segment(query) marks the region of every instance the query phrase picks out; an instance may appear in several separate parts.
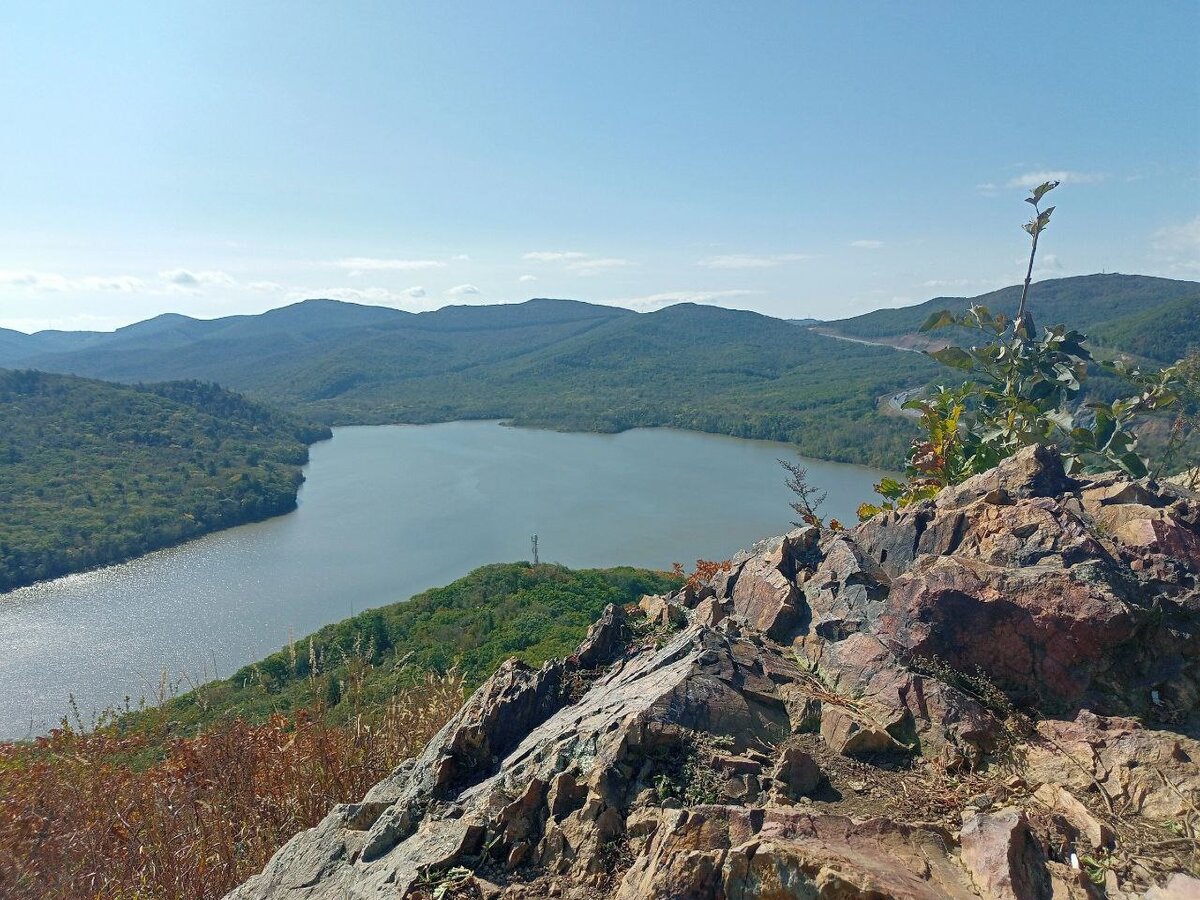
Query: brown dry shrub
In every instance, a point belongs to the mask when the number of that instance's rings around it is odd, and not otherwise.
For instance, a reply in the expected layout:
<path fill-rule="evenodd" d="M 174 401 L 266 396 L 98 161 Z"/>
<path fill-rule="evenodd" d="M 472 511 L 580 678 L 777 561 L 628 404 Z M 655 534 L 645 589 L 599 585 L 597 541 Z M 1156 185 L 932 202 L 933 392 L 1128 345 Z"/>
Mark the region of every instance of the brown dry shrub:
<path fill-rule="evenodd" d="M 416 754 L 461 705 L 464 690 L 460 675 L 433 676 L 397 694 L 380 713 L 343 725 L 327 724 L 320 709 L 300 710 L 290 718 L 277 714 L 262 725 L 238 719 L 220 722 L 197 737 L 166 739 L 160 760 L 144 767 L 136 762 L 156 749 L 154 738 L 121 736 L 113 725 L 86 734 L 65 726 L 31 743 L 0 743 L 0 895 L 8 900 L 31 898 L 104 898 L 108 900 L 200 900 L 218 898 L 257 871 L 290 836 L 318 822 L 335 803 L 355 801 L 402 760 Z"/>

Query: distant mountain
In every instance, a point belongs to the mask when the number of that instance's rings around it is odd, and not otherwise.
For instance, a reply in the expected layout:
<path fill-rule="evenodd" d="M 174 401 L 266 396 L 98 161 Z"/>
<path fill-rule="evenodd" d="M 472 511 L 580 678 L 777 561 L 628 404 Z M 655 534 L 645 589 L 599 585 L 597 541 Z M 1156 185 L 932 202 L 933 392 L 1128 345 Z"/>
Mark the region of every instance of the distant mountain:
<path fill-rule="evenodd" d="M 1018 286 L 972 298 L 937 298 L 915 306 L 807 326 L 744 311 L 684 303 L 646 314 L 569 300 L 537 299 L 512 305 L 458 306 L 421 314 L 315 299 L 257 315 L 203 321 L 168 314 L 109 333 L 0 333 L 0 363 L 127 382 L 191 379 L 213 381 L 320 422 L 335 424 L 444 421 L 463 418 L 506 418 L 520 424 L 597 431 L 664 425 L 795 443 L 808 456 L 891 467 L 904 457 L 914 426 L 897 415 L 892 397 L 927 383 L 944 370 L 918 353 L 896 353 L 894 346 L 921 346 L 926 339 L 915 332 L 931 311 L 980 303 L 1012 314 L 1019 298 Z M 1100 275 L 1040 282 L 1031 288 L 1032 309 L 1043 325 L 1061 321 L 1094 334 L 1096 343 L 1156 358 L 1172 357 L 1197 341 L 1199 284 L 1144 276 Z"/>
<path fill-rule="evenodd" d="M 37 334 L 0 344 L 0 363 L 126 382 L 190 379 L 210 380 L 330 424 L 444 421 L 459 418 L 507 418 L 523 424 L 598 431 L 662 425 L 796 442 L 810 455 L 853 462 L 891 463 L 900 457 L 911 435 L 909 423 L 875 414 L 878 399 L 925 382 L 937 368 L 917 355 L 832 341 L 786 322 L 749 312 L 686 303 L 647 314 L 569 300 L 535 299 L 521 304 L 453 307 L 417 314 L 327 300 L 307 301 L 259 315 L 205 321 L 165 315 L 108 334 L 78 333 L 68 340 Z"/>
<path fill-rule="evenodd" d="M 1103 340 L 1116 349 L 1137 353 L 1153 348 L 1154 335 L 1162 335 L 1168 322 L 1184 330 L 1174 336 L 1172 347 L 1200 343 L 1200 323 L 1185 311 L 1200 300 L 1200 283 L 1137 275 L 1105 274 L 1056 279 L 1033 284 L 1028 300 L 1036 322 L 1043 325 L 1063 323 Z M 940 297 L 913 306 L 875 311 L 856 317 L 823 323 L 815 329 L 824 333 L 910 346 L 923 343 L 916 333 L 931 313 L 945 309 L 964 311 L 975 303 L 987 306 L 992 312 L 1016 313 L 1022 287 L 1015 285 L 972 298 Z M 1161 319 L 1151 312 L 1162 308 Z M 1165 311 L 1168 306 L 1177 309 L 1172 314 Z M 1156 358 L 1178 359 L 1177 355 Z"/>
<path fill-rule="evenodd" d="M 134 387 L 41 372 L 0 370 L 0 592 L 31 582 L 118 561 L 224 527 L 293 510 L 309 443 L 329 436 L 327 429 L 311 427 L 212 385 L 186 382 Z"/>

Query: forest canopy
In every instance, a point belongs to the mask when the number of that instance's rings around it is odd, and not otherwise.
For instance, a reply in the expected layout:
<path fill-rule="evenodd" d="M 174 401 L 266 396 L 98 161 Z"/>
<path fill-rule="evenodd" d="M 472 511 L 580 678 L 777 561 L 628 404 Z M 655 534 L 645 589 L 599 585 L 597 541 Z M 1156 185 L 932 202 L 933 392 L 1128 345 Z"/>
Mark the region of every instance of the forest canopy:
<path fill-rule="evenodd" d="M 293 510 L 310 442 L 331 436 L 328 429 L 305 424 L 214 385 L 190 382 L 127 386 L 39 372 L 0 370 L 0 591 L 130 558 L 214 530 Z"/>

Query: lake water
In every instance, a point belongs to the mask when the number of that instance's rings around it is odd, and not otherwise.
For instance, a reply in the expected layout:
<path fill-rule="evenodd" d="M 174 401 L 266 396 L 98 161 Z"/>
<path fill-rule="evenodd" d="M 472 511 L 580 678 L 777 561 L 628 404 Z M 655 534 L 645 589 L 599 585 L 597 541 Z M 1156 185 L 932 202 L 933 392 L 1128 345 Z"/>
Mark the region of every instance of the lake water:
<path fill-rule="evenodd" d="M 86 720 L 94 709 L 156 695 L 164 669 L 174 680 L 224 676 L 329 622 L 448 583 L 482 564 L 530 559 L 530 534 L 539 534 L 541 559 L 576 567 L 631 565 L 668 569 L 675 560 L 691 568 L 697 558 L 723 559 L 760 538 L 785 532 L 792 514 L 777 457 L 794 458 L 788 446 L 664 429 L 597 435 L 518 429 L 485 421 L 434 425 L 338 428 L 333 440 L 314 445 L 296 512 L 266 522 L 230 529 L 123 564 L 36 585 L 0 596 L 0 737 L 22 737 L 56 725 L 73 694 Z M 810 461 L 809 480 L 829 492 L 825 511 L 847 522 L 881 474 L 865 468 Z"/>

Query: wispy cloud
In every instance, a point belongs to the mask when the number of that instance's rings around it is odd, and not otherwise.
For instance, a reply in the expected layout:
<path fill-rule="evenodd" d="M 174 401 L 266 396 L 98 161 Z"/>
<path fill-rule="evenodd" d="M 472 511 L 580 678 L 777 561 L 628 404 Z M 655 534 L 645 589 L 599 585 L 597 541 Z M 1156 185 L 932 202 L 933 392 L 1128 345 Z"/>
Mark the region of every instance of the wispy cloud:
<path fill-rule="evenodd" d="M 1164 271 L 1169 274 L 1191 277 L 1195 277 L 1200 270 L 1200 215 L 1188 221 L 1163 227 L 1154 233 L 1152 245 L 1154 258 L 1165 267 Z"/>
<path fill-rule="evenodd" d="M 448 265 L 445 261 L 429 259 L 409 259 L 358 257 L 347 257 L 328 263 L 334 267 L 348 271 L 352 275 L 370 271 L 415 271 L 440 268 L 444 268 Z"/>
<path fill-rule="evenodd" d="M 596 275 L 609 270 L 631 266 L 631 261 L 621 258 L 586 258 L 567 263 L 566 268 L 571 273 L 584 276 Z"/>
<path fill-rule="evenodd" d="M 599 257 L 592 254 L 574 250 L 564 251 L 531 251 L 522 255 L 522 260 L 530 262 L 547 263 L 560 263 L 565 271 L 573 275 L 592 276 L 616 269 L 632 266 L 633 262 L 627 259 L 614 257 Z M 536 280 L 536 276 L 526 275 L 518 279 L 523 281 Z"/>
<path fill-rule="evenodd" d="M 1009 180 L 1007 184 L 1007 188 L 1022 188 L 1031 189 L 1040 185 L 1045 182 L 1058 181 L 1064 184 L 1085 184 L 1102 182 L 1108 178 L 1107 173 L 1097 172 L 1087 172 L 1068 170 L 1036 170 L 1023 173 Z"/>
<path fill-rule="evenodd" d="M 159 273 L 159 278 L 173 285 L 185 288 L 195 288 L 205 285 L 215 285 L 229 287 L 236 285 L 235 279 L 221 271 L 194 271 L 180 268 Z"/>
<path fill-rule="evenodd" d="M 885 246 L 885 242 L 879 240 L 861 239 L 859 240 L 855 240 L 850 243 L 850 246 L 855 248 L 870 249 L 876 249 Z"/>
<path fill-rule="evenodd" d="M 576 260 L 587 258 L 589 254 L 577 251 L 532 251 L 525 253 L 522 257 L 523 260 L 541 262 L 554 262 Z"/>
<path fill-rule="evenodd" d="M 147 288 L 147 283 L 141 278 L 130 275 L 102 276 L 83 276 L 77 277 L 26 270 L 0 270 L 0 286 L 47 292 L 86 291 L 134 292 Z"/>
<path fill-rule="evenodd" d="M 472 296 L 481 294 L 481 290 L 476 286 L 472 284 L 462 284 L 450 288 L 445 291 L 446 295 L 452 297 Z"/>
<path fill-rule="evenodd" d="M 734 290 L 714 291 L 682 290 L 664 292 L 643 296 L 618 299 L 611 302 L 617 305 L 624 306 L 641 311 L 648 311 L 679 303 L 688 303 L 709 304 L 719 300 L 758 294 L 762 291 L 750 290 Z"/>
<path fill-rule="evenodd" d="M 767 255 L 735 254 L 718 255 L 707 257 L 697 261 L 697 265 L 705 268 L 724 269 L 745 269 L 770 268 L 793 262 L 799 262 L 816 258 L 810 254 L 794 253 L 787 254 Z"/>

